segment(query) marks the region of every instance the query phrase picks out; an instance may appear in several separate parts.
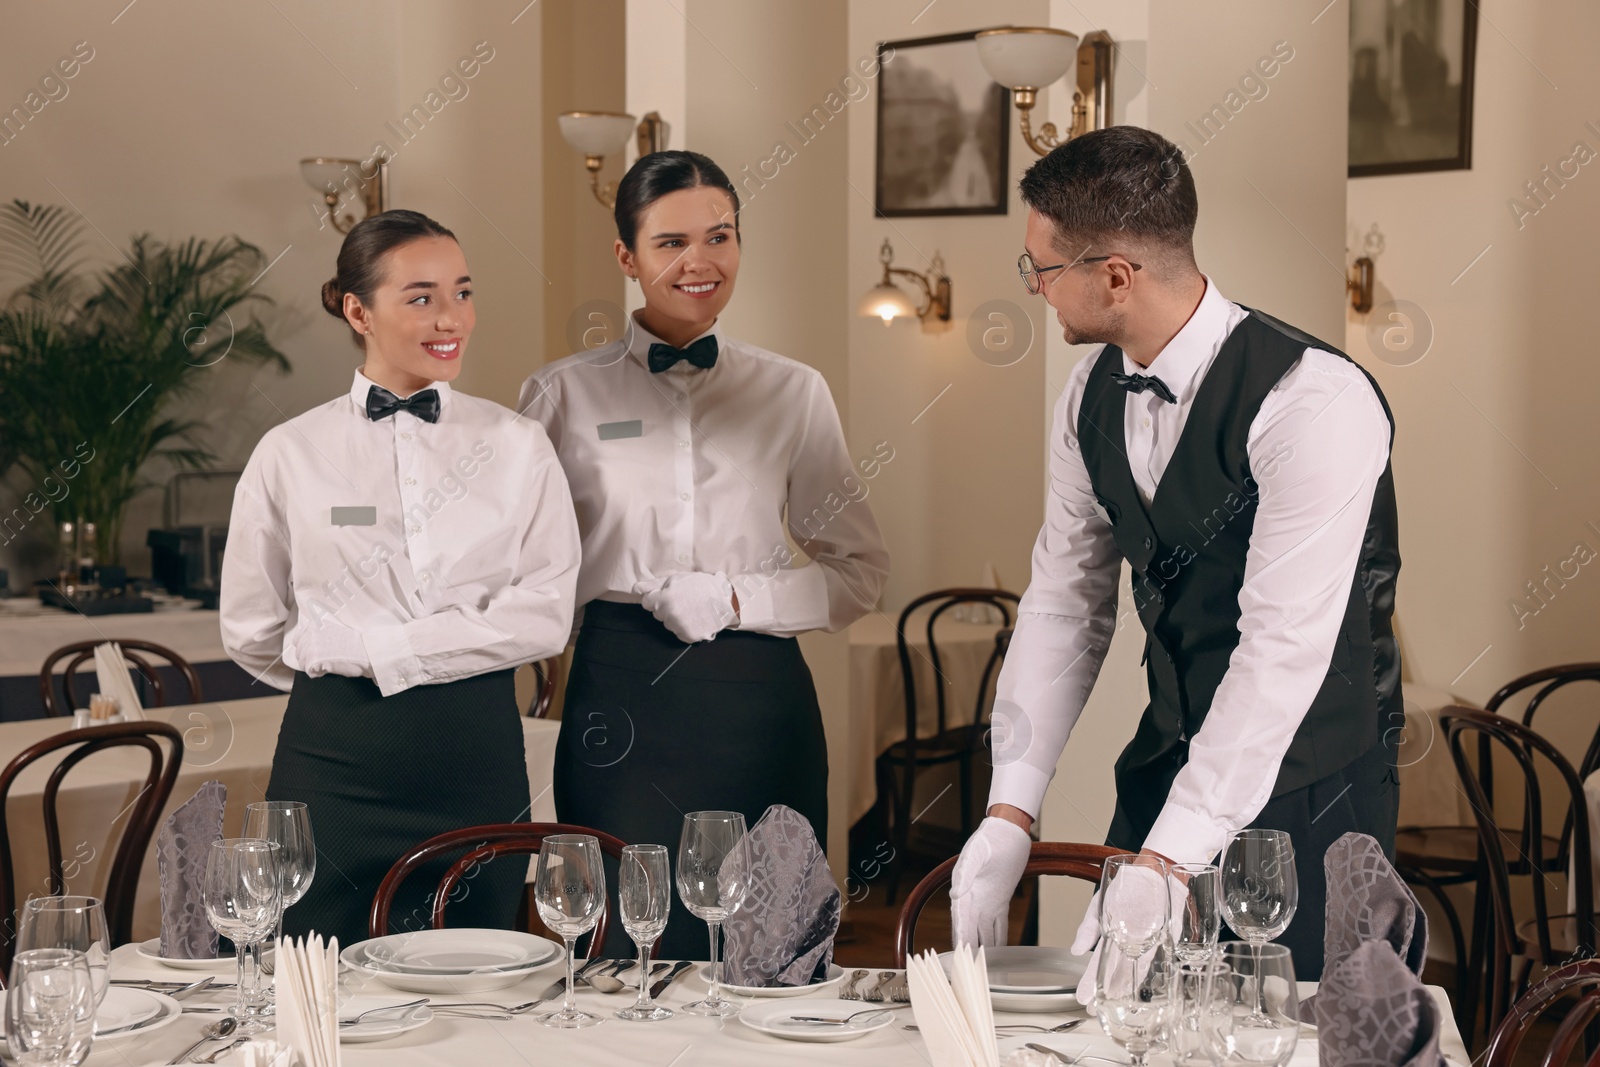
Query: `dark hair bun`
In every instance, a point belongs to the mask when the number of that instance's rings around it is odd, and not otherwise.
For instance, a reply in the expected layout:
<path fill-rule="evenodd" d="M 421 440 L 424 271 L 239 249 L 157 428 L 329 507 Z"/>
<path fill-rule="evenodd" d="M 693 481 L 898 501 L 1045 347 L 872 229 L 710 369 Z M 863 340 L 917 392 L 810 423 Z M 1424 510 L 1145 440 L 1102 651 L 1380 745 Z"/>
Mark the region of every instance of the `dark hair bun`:
<path fill-rule="evenodd" d="M 337 278 L 326 281 L 323 285 L 321 291 L 321 298 L 324 309 L 331 315 L 343 321 L 345 317 L 343 309 L 343 294 L 339 286 Z"/>

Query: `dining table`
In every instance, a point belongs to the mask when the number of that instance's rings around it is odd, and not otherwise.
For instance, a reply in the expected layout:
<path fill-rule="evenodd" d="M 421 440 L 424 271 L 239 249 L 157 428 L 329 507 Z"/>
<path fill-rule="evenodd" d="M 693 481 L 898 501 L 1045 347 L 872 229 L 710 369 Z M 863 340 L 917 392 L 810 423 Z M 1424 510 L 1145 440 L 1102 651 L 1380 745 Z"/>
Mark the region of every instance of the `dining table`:
<path fill-rule="evenodd" d="M 341 1045 L 343 1064 L 395 1067 L 573 1065 L 577 1067 L 751 1067 L 826 1063 L 839 1067 L 926 1067 L 928 1056 L 908 1004 L 883 1004 L 893 1010 L 893 1024 L 841 1043 L 810 1043 L 775 1037 L 742 1024 L 736 1016 L 717 1019 L 686 1014 L 676 1009 L 705 995 L 707 984 L 696 965 L 683 973 L 659 999 L 677 1014 L 659 1022 L 633 1022 L 616 1019 L 610 1013 L 632 1001 L 633 990 L 606 995 L 580 985 L 576 997 L 579 1008 L 605 1017 L 599 1025 L 577 1030 L 550 1029 L 539 1023 L 537 1011 L 498 1021 L 439 1015 L 417 1029 L 375 1042 Z M 184 1013 L 167 1026 L 146 1035 L 98 1042 L 87 1061 L 93 1067 L 135 1067 L 164 1063 L 200 1038 L 203 1027 L 221 1016 L 214 1010 L 231 1002 L 232 989 L 199 992 L 183 1000 Z M 994 1012 L 996 1025 L 1023 1024 L 1046 1027 L 1084 1018 L 1078 1030 L 1049 1039 L 1054 1046 L 1126 1064 L 1127 1056 L 1081 1008 L 1051 1013 Z M 430 997 L 431 1006 L 470 1001 L 517 1005 L 534 999 L 565 971 L 561 957 L 512 986 L 489 993 Z M 173 969 L 138 955 L 132 946 L 121 946 L 111 954 L 112 980 L 193 980 L 206 972 Z M 1442 987 L 1427 986 L 1440 1009 L 1441 1049 L 1452 1067 L 1468 1067 L 1470 1061 Z M 391 989 L 374 977 L 346 969 L 340 977 L 341 995 L 382 994 L 400 1005 L 421 995 Z M 1289 1067 L 1315 1067 L 1318 1061 L 1316 1029 L 1304 1024 Z M 836 999 L 838 984 L 802 996 L 812 999 Z M 219 964 L 213 972 L 223 981 L 233 981 L 233 967 Z M 763 998 L 733 997 L 743 1007 L 768 1002 Z M 1301 1001 L 1314 991 L 1315 983 L 1299 983 Z M 196 1054 L 215 1052 L 227 1043 L 217 1041 Z M 876 967 L 863 987 L 870 988 L 881 973 Z M 1012 1034 L 1038 1041 L 1038 1034 Z M 1158 1055 L 1153 1062 L 1171 1062 Z"/>

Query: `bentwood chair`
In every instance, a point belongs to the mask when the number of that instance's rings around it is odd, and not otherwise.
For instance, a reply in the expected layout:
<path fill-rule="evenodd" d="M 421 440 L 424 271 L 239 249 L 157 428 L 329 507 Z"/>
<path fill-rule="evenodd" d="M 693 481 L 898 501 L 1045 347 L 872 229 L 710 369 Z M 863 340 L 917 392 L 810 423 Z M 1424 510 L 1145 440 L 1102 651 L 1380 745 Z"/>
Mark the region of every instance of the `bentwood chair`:
<path fill-rule="evenodd" d="M 625 843 L 610 834 L 582 826 L 558 823 L 509 823 L 480 825 L 447 832 L 421 842 L 395 863 L 379 886 L 369 915 L 369 936 L 374 938 L 390 934 L 390 919 L 395 893 L 410 874 L 425 864 L 453 854 L 461 853 L 441 878 L 433 898 L 431 921 L 434 929 L 445 928 L 445 908 L 456 888 L 480 865 L 501 857 L 537 854 L 545 837 L 563 834 L 587 834 L 596 838 L 604 855 L 620 861 Z M 599 953 L 606 939 L 610 904 L 602 911 L 590 941 L 587 954 L 590 959 Z"/>
<path fill-rule="evenodd" d="M 62 895 L 66 890 L 67 872 L 63 854 L 59 800 L 63 780 L 80 762 L 96 753 L 127 747 L 142 749 L 149 757 L 149 772 L 119 819 L 125 819 L 109 870 L 103 898 L 109 934 L 114 947 L 131 941 L 137 888 L 140 870 L 152 836 L 173 789 L 182 761 L 184 746 L 179 730 L 161 721 L 140 721 L 68 730 L 34 744 L 13 758 L 0 772 L 0 921 L 0 973 L 8 973 L 15 948 L 16 929 L 13 919 L 22 902 L 17 894 L 9 817 L 10 795 L 17 778 L 32 766 L 70 749 L 51 769 L 41 796 L 48 874 L 47 895 Z M 164 753 L 161 741 L 168 743 Z"/>
<path fill-rule="evenodd" d="M 88 640 L 61 646 L 46 657 L 39 676 L 41 698 L 48 717 L 64 715 L 81 706 L 74 676 L 86 663 L 93 669 L 94 649 L 105 640 Z M 113 642 L 120 646 L 127 661 L 137 670 L 143 684 L 141 699 L 147 691 L 146 707 L 158 707 L 167 705 L 166 686 L 159 670 L 140 652 L 165 659 L 187 687 L 187 699 L 173 703 L 201 703 L 203 699 L 200 679 L 193 666 L 177 652 L 156 643 L 137 639 L 119 638 Z M 70 656 L 61 681 L 66 702 L 64 706 L 58 701 L 54 677 L 56 663 Z"/>
<path fill-rule="evenodd" d="M 1534 966 L 1557 967 L 1570 960 L 1593 957 L 1600 942 L 1596 931 L 1590 821 L 1580 776 L 1559 750 L 1535 731 L 1504 716 L 1466 707 L 1449 707 L 1439 715 L 1458 775 L 1473 807 L 1484 868 L 1478 891 L 1489 912 L 1488 929 L 1492 937 L 1487 964 L 1486 1031 L 1492 1033 L 1508 1016 L 1514 996 L 1526 990 Z M 1486 782 L 1497 759 L 1501 769 L 1513 772 L 1502 790 L 1502 803 L 1520 793 L 1521 811 L 1514 822 L 1496 811 Z M 1570 869 L 1574 910 L 1567 912 L 1563 901 L 1553 908 L 1548 896 L 1555 883 L 1547 874 Z M 1561 831 L 1554 838 L 1545 831 L 1547 813 L 1561 815 Z M 1518 923 L 1516 902 L 1531 899 L 1533 918 Z M 1513 899 L 1512 877 L 1527 876 L 1527 892 Z M 1546 801 L 1547 782 L 1559 783 Z M 1512 959 L 1521 959 L 1513 979 Z"/>
<path fill-rule="evenodd" d="M 1054 842 L 1036 842 L 1031 847 L 1030 856 L 1023 873 L 1024 878 L 1042 875 L 1067 876 L 1098 883 L 1106 859 L 1114 855 L 1125 854 L 1125 850 L 1102 845 Z M 916 926 L 923 910 L 935 893 L 950 886 L 957 856 L 943 862 L 920 881 L 910 892 L 900 914 L 895 934 L 894 967 L 904 968 L 909 955 L 913 954 L 913 943 Z"/>
<path fill-rule="evenodd" d="M 556 656 L 532 664 L 536 686 L 536 690 L 527 713 L 530 718 L 548 718 L 555 694 L 560 682 L 561 672 L 561 656 Z"/>
<path fill-rule="evenodd" d="M 1538 1021 L 1549 1013 L 1556 1029 L 1538 1062 L 1541 1067 L 1561 1067 L 1569 1061 L 1584 1030 L 1600 1018 L 1600 960 L 1589 959 L 1572 963 L 1550 972 L 1519 999 L 1493 1034 L 1488 1047 L 1483 1067 L 1512 1067 L 1516 1063 L 1532 1066 L 1539 1051 L 1533 1048 L 1522 1054 L 1522 1047 Z M 1600 1067 L 1600 1050 L 1588 1056 L 1585 1067 Z M 1576 997 L 1575 1003 L 1566 1003 L 1567 997 Z"/>
<path fill-rule="evenodd" d="M 973 762 L 982 749 L 984 711 L 990 681 L 1007 649 L 1019 595 L 1000 589 L 959 587 L 933 591 L 916 598 L 901 611 L 895 632 L 906 708 L 905 738 L 889 746 L 878 758 L 877 775 L 880 796 L 889 810 L 888 825 L 894 854 L 889 865 L 888 903 L 896 899 L 904 856 L 909 845 L 917 772 L 924 768 L 953 763 L 958 764 L 961 831 L 963 840 L 972 833 Z M 972 721 L 955 724 L 950 719 L 942 657 L 936 639 L 937 623 L 952 609 L 965 604 L 983 604 L 997 609 L 1002 619 L 1005 639 L 997 638 L 980 679 Z M 935 721 L 931 734 L 920 732 L 915 667 L 918 658 L 926 658 L 933 668 Z M 914 613 L 928 607 L 925 623 L 926 655 L 913 647 L 907 631 Z"/>

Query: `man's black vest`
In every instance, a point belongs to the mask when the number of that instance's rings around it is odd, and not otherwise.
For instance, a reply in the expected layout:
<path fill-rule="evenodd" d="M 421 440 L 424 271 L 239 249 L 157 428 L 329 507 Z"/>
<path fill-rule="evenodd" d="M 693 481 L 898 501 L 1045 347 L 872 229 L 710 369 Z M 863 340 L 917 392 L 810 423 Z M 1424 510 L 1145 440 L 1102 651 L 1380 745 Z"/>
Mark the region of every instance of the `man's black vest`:
<path fill-rule="evenodd" d="M 1345 353 L 1253 309 L 1230 334 L 1203 380 L 1150 506 L 1141 499 L 1125 451 L 1126 391 L 1110 380 L 1124 370 L 1122 350 L 1108 344 L 1088 376 L 1077 426 L 1081 451 L 1097 498 L 1109 516 L 1116 545 L 1131 565 L 1135 605 L 1147 635 L 1145 658 L 1150 699 L 1136 733 L 1117 763 L 1120 808 L 1141 841 L 1166 799 L 1167 786 L 1186 760 L 1189 740 L 1201 726 L 1239 639 L 1239 597 L 1259 495 L 1246 450 L 1248 431 L 1268 393 L 1310 347 Z M 1280 767 L 1273 796 L 1303 787 L 1346 766 L 1402 721 L 1399 655 L 1391 624 L 1399 560 L 1395 496 L 1388 463 L 1378 481 L 1343 620 L 1325 678 Z M 1367 375 L 1390 422 L 1392 442 L 1393 419 L 1377 383 Z"/>

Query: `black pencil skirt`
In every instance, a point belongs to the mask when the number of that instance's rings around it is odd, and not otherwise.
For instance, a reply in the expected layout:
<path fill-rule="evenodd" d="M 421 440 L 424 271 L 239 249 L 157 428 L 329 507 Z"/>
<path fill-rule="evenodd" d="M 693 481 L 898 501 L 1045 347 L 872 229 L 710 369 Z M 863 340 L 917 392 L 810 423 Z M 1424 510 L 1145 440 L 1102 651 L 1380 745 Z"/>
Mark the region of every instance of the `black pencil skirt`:
<path fill-rule="evenodd" d="M 827 835 L 827 747 L 812 677 L 795 639 L 729 630 L 708 641 L 687 646 L 640 606 L 593 601 L 586 606 L 566 694 L 554 776 L 555 801 L 560 820 L 606 831 L 628 844 L 661 843 L 671 852 L 674 874 L 684 814 L 698 809 L 742 812 L 752 827 L 771 804 L 785 804 L 807 817 L 824 847 Z M 709 947 L 707 927 L 684 908 L 674 888 L 672 909 L 659 957 L 705 959 Z M 633 951 L 619 920 L 612 919 L 605 954 L 624 957 Z M 607 875 L 614 880 L 617 866 L 610 862 Z"/>
<path fill-rule="evenodd" d="M 510 669 L 443 684 L 418 686 L 385 699 L 371 679 L 297 674 L 279 736 L 267 798 L 307 802 L 318 855 L 316 874 L 304 898 L 285 912 L 285 934 L 336 936 L 343 946 L 368 938 L 368 916 L 377 890 L 392 865 L 417 843 L 442 832 L 480 824 L 527 820 L 530 803 L 523 734 Z M 480 866 L 446 909 L 448 926 L 512 928 L 526 879 L 527 862 L 510 858 Z M 391 909 L 389 933 L 430 927 L 433 892 L 455 854 L 414 871 L 398 891 Z"/>

